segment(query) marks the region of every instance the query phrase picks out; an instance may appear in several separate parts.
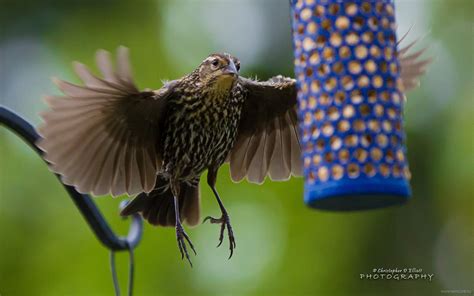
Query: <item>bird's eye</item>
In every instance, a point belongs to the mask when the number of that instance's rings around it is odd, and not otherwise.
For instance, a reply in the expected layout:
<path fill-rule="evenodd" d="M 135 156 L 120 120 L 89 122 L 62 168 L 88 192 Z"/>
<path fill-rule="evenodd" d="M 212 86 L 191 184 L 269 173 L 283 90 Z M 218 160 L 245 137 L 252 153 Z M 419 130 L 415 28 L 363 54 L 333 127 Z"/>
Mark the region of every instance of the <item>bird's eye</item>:
<path fill-rule="evenodd" d="M 211 61 L 211 64 L 213 68 L 215 68 L 219 66 L 219 60 L 215 59 Z"/>
<path fill-rule="evenodd" d="M 238 72 L 240 69 L 240 62 L 239 62 L 235 63 L 235 65 Z"/>

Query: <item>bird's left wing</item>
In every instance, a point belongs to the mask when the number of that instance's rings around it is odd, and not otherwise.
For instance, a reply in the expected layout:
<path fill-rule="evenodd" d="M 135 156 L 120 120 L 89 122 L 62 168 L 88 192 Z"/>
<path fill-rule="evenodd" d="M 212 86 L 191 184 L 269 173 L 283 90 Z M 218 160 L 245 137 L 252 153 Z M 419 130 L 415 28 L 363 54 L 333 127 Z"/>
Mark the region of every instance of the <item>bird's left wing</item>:
<path fill-rule="evenodd" d="M 422 56 L 428 48 L 421 49 L 414 52 L 409 52 L 412 48 L 418 41 L 417 39 L 409 44 L 401 48 L 398 52 L 398 58 L 399 58 L 403 90 L 405 92 L 412 90 L 420 85 L 420 78 L 426 71 L 428 66 L 433 62 L 433 58 L 430 57 L 426 58 L 422 58 Z M 402 38 L 399 43 L 404 39 Z"/>
<path fill-rule="evenodd" d="M 302 175 L 302 164 L 300 159 L 301 149 L 299 141 L 296 102 L 296 80 L 286 77 L 278 76 L 262 82 L 240 77 L 238 82 L 245 88 L 246 96 L 241 113 L 241 117 L 236 141 L 229 155 L 231 176 L 233 181 L 240 181 L 246 176 L 249 182 L 262 183 L 268 174 L 272 180 L 286 180 L 292 175 Z"/>
<path fill-rule="evenodd" d="M 119 47 L 117 54 L 117 63 L 115 71 L 108 52 L 101 50 L 97 52 L 97 64 L 104 78 L 95 77 L 83 64 L 75 63 L 75 70 L 85 85 L 81 86 L 55 79 L 58 88 L 63 92 L 65 96 L 47 96 L 46 101 L 51 108 L 42 114 L 44 122 L 39 128 L 39 132 L 42 137 L 37 144 L 45 153 L 44 157 L 50 164 L 50 168 L 62 176 L 63 183 L 75 186 L 79 192 L 101 195 L 110 193 L 114 196 L 125 193 L 132 194 L 151 191 L 154 187 L 157 173 L 161 167 L 160 132 L 166 106 L 166 102 L 174 83 L 170 82 L 158 91 L 139 91 L 131 78 L 127 48 Z"/>

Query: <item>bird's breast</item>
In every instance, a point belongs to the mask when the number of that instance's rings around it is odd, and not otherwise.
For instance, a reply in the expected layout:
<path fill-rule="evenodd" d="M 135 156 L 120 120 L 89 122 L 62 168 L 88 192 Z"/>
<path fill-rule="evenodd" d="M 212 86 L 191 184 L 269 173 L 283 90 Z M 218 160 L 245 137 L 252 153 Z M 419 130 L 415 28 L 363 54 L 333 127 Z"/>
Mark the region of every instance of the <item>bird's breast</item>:
<path fill-rule="evenodd" d="M 215 98 L 203 97 L 197 100 L 189 100 L 187 105 L 174 106 L 170 106 L 171 111 L 167 120 L 164 147 L 164 165 L 171 170 L 179 171 L 179 174 L 185 174 L 189 177 L 196 177 L 193 175 L 199 175 L 208 167 L 222 164 L 231 148 L 235 139 L 241 110 L 241 100 L 231 93 L 225 98 Z"/>

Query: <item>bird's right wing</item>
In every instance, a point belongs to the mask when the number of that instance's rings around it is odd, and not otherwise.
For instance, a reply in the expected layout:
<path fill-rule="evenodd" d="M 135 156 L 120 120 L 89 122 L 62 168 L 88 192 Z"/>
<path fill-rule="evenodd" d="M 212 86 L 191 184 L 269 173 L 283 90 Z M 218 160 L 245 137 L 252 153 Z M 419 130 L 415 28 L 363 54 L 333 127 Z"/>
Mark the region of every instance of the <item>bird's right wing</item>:
<path fill-rule="evenodd" d="M 96 195 L 102 195 L 110 193 L 115 196 L 125 193 L 132 194 L 151 191 L 154 187 L 157 173 L 161 165 L 161 152 L 159 151 L 160 131 L 163 120 L 167 98 L 170 94 L 173 82 L 169 83 L 158 91 L 139 91 L 132 80 L 127 49 L 119 46 L 117 53 L 117 65 L 115 71 L 108 52 L 100 50 L 96 53 L 97 64 L 104 78 L 95 77 L 83 64 L 75 63 L 75 70 L 85 85 L 81 86 L 56 79 L 53 80 L 65 96 L 47 96 L 45 99 L 50 108 L 41 115 L 44 122 L 39 128 L 39 132 L 42 137 L 37 144 L 45 153 L 44 157 L 49 163 L 52 170 L 61 175 L 64 183 L 75 186 L 79 192 L 90 192 Z"/>
<path fill-rule="evenodd" d="M 246 90 L 248 94 L 242 109 L 241 117 L 236 141 L 228 157 L 232 181 L 238 182 L 245 178 L 251 183 L 262 183 L 267 175 L 273 180 L 286 180 L 292 175 L 298 176 L 302 175 L 301 148 L 297 117 L 297 98 L 296 81 L 290 78 L 278 76 L 265 81 L 256 81 L 240 77 L 239 82 Z M 401 69 L 401 79 L 403 87 L 402 91 L 407 91 L 417 86 L 420 78 L 432 60 L 431 58 L 421 59 L 424 49 L 410 54 L 410 50 L 416 41 L 398 51 Z"/>
<path fill-rule="evenodd" d="M 298 130 L 297 112 L 296 81 L 287 77 L 277 76 L 265 81 L 258 81 L 241 77 L 238 82 L 244 87 L 247 94 L 242 110 L 236 141 L 228 157 L 230 164 L 231 179 L 236 182 L 246 178 L 250 182 L 259 184 L 263 182 L 267 175 L 273 180 L 287 180 L 292 175 L 300 176 L 302 172 L 300 137 Z"/>

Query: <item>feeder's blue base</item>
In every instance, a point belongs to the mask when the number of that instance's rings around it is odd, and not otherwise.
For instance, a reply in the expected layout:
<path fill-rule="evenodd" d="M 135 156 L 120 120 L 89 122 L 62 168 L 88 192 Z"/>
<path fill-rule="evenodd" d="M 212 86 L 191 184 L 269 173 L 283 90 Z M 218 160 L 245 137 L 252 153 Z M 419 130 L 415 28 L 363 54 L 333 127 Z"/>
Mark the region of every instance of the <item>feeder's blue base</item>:
<path fill-rule="evenodd" d="M 305 203 L 312 208 L 337 211 L 353 211 L 380 208 L 395 205 L 399 205 L 404 203 L 411 197 L 411 190 L 408 182 L 404 179 L 392 180 L 372 178 L 363 180 L 359 179 L 355 180 L 340 180 L 332 182 L 326 182 L 323 184 L 305 185 Z"/>

